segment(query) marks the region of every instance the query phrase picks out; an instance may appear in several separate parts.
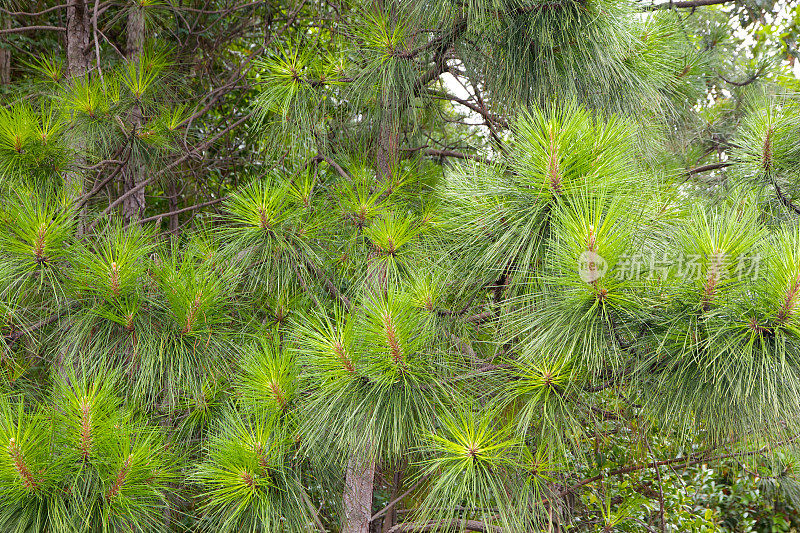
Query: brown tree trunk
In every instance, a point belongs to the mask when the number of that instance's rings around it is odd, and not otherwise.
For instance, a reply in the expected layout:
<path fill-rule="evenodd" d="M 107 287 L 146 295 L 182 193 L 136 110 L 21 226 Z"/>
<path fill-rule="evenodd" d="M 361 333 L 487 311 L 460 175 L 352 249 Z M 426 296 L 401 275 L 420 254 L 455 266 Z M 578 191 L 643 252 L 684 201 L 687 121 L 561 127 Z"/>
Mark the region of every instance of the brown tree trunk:
<path fill-rule="evenodd" d="M 0 48 L 0 85 L 5 85 L 10 83 L 11 73 L 11 49 Z M 7 29 L 11 27 L 11 21 L 9 16 L 2 15 L 0 17 L 3 21 L 1 26 Z"/>
<path fill-rule="evenodd" d="M 353 450 L 349 459 L 345 484 L 344 505 L 345 525 L 341 533 L 369 533 L 376 463 L 374 456 L 369 450 Z M 400 114 L 395 93 L 387 93 L 382 97 L 383 111 L 381 115 L 377 141 L 375 145 L 375 164 L 379 180 L 388 185 L 392 182 L 399 160 L 400 130 Z M 385 272 L 376 272 L 374 267 L 370 266 L 366 281 L 369 291 L 381 292 L 387 289 Z M 388 9 L 392 18 L 396 17 L 397 3 L 393 0 L 389 6 L 382 0 L 378 0 L 378 7 L 382 10 Z"/>
<path fill-rule="evenodd" d="M 66 10 L 66 38 L 67 60 L 67 75 L 71 78 L 84 76 L 88 73 L 90 62 L 88 50 L 91 22 L 91 13 L 87 0 L 70 0 Z M 64 187 L 67 197 L 77 199 L 84 193 L 84 179 L 80 170 L 69 170 L 64 177 Z M 84 161 L 83 154 L 85 147 L 84 141 L 80 137 L 75 140 L 73 147 L 77 154 L 75 161 L 79 166 Z M 81 235 L 85 221 L 85 209 L 80 212 L 77 232 Z"/>
<path fill-rule="evenodd" d="M 10 50 L 0 49 L 0 85 L 5 85 L 10 83 L 11 65 L 11 54 Z"/>
<path fill-rule="evenodd" d="M 144 15 L 142 7 L 134 3 L 129 10 L 127 22 L 127 43 L 126 53 L 128 61 L 137 63 L 140 61 L 144 45 Z M 123 216 L 125 220 L 141 218 L 145 208 L 145 190 L 141 189 L 128 197 L 123 201 Z M 123 170 L 122 174 L 123 186 L 123 194 L 134 188 L 144 179 L 141 162 L 131 159 Z M 129 119 L 134 131 L 138 132 L 142 128 L 143 120 L 141 107 L 137 104 L 132 108 Z"/>
<path fill-rule="evenodd" d="M 399 160 L 399 152 L 400 136 L 398 114 L 396 109 L 392 109 L 392 101 L 386 102 L 386 108 L 380 122 L 378 137 L 376 145 L 376 166 L 380 180 L 387 184 L 391 182 Z"/>
<path fill-rule="evenodd" d="M 345 523 L 341 533 L 369 533 L 372 507 L 374 478 L 375 474 L 375 460 L 367 450 L 356 450 L 351 454 L 347 466 L 343 502 Z"/>
<path fill-rule="evenodd" d="M 71 0 L 68 4 L 66 12 L 66 28 L 67 62 L 68 73 L 69 77 L 83 76 L 89 70 L 89 55 L 88 55 L 91 21 L 91 12 L 88 5 L 88 0 Z"/>
<path fill-rule="evenodd" d="M 392 529 L 397 523 L 397 512 L 399 505 L 398 501 L 385 516 L 383 520 L 382 532 L 386 533 Z M 392 502 L 398 498 L 401 492 L 402 484 L 401 466 L 398 465 L 393 477 L 392 489 L 389 501 Z"/>
<path fill-rule="evenodd" d="M 400 129 L 400 118 L 401 112 L 398 95 L 392 87 L 384 89 L 390 91 L 383 94 L 382 99 L 383 108 L 381 115 L 376 150 L 376 166 L 379 176 L 384 183 L 389 185 L 394 177 L 399 161 Z M 380 11 L 387 13 L 393 24 L 397 24 L 400 3 L 396 0 L 377 0 L 377 6 Z"/>

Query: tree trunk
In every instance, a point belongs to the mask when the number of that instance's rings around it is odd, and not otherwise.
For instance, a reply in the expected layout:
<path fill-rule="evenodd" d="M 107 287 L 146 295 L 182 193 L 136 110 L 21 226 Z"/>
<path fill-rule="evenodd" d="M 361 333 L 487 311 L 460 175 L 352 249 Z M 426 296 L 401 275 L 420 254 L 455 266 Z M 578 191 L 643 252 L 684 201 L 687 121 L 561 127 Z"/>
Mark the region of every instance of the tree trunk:
<path fill-rule="evenodd" d="M 375 473 L 375 460 L 367 450 L 358 450 L 351 453 L 347 466 L 343 501 L 345 522 L 341 533 L 369 533 L 372 507 L 374 477 Z"/>
<path fill-rule="evenodd" d="M 391 182 L 399 160 L 399 146 L 400 136 L 398 114 L 396 109 L 392 109 L 393 105 L 391 101 L 388 101 L 380 122 L 379 131 L 376 147 L 376 167 L 381 181 L 388 184 Z"/>
<path fill-rule="evenodd" d="M 66 11 L 66 38 L 67 60 L 67 75 L 71 78 L 85 76 L 89 69 L 89 58 L 88 51 L 91 21 L 91 14 L 88 4 L 88 0 L 69 0 Z M 67 198 L 78 199 L 84 192 L 83 174 L 78 170 L 69 170 L 64 177 L 64 187 Z M 84 162 L 83 154 L 85 150 L 85 143 L 79 136 L 75 141 L 73 147 L 77 154 L 74 162 L 79 165 Z M 82 234 L 84 225 L 86 209 L 83 209 L 79 215 L 77 233 Z"/>
<path fill-rule="evenodd" d="M 10 50 L 0 49 L 0 85 L 5 85 L 10 83 L 11 65 L 11 54 Z"/>
<path fill-rule="evenodd" d="M 0 85 L 5 85 L 10 83 L 11 73 L 11 49 L 0 48 Z M 7 29 L 11 27 L 10 16 L 2 16 L 3 23 L 2 26 Z"/>
<path fill-rule="evenodd" d="M 91 14 L 88 4 L 88 0 L 71 0 L 68 4 L 66 12 L 66 35 L 68 76 L 73 77 L 85 75 L 89 68 L 89 58 L 88 53 L 91 22 Z"/>
<path fill-rule="evenodd" d="M 384 183 L 390 186 L 399 162 L 400 128 L 400 121 L 401 109 L 399 105 L 399 95 L 394 87 L 384 88 L 385 92 L 382 97 L 382 112 L 380 116 L 380 122 L 376 150 L 376 165 L 379 176 Z M 393 25 L 398 23 L 398 16 L 400 3 L 396 0 L 378 0 L 377 4 L 380 11 L 388 14 Z"/>
<path fill-rule="evenodd" d="M 385 533 L 391 530 L 397 524 L 397 512 L 400 502 L 397 502 L 385 516 L 383 520 L 382 532 Z M 392 489 L 389 501 L 391 502 L 397 499 L 401 493 L 402 481 L 401 466 L 398 465 L 393 477 Z"/>
<path fill-rule="evenodd" d="M 357 450 L 352 452 L 348 462 L 344 498 L 345 525 L 342 533 L 369 533 L 372 507 L 374 478 L 376 463 L 374 457 L 368 450 Z M 379 180 L 391 187 L 399 159 L 400 129 L 399 112 L 396 95 L 390 92 L 382 95 L 383 111 L 380 118 L 378 137 L 375 144 L 375 164 Z M 370 271 L 367 276 L 368 291 L 382 290 L 386 291 L 386 276 L 380 272 L 375 272 L 373 267 L 368 267 Z M 388 7 L 392 18 L 396 17 L 397 2 L 391 0 L 391 6 L 385 6 L 383 1 L 379 0 L 379 9 L 384 10 Z"/>
<path fill-rule="evenodd" d="M 127 25 L 127 43 L 126 53 L 128 61 L 136 63 L 140 62 L 144 44 L 144 15 L 142 7 L 134 3 L 128 14 Z M 142 217 L 145 206 L 145 190 L 141 189 L 128 197 L 123 201 L 123 216 L 125 220 L 129 220 Z M 121 174 L 123 182 L 123 194 L 134 188 L 144 179 L 141 161 L 131 158 Z M 138 104 L 133 106 L 129 119 L 132 127 L 137 133 L 141 128 L 143 123 L 142 110 Z"/>

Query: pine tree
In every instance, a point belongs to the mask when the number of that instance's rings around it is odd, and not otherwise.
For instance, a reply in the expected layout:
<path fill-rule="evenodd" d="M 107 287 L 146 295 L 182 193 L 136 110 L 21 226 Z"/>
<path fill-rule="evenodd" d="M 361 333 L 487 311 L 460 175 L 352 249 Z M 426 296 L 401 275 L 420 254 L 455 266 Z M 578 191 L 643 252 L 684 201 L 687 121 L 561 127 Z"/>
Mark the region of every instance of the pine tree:
<path fill-rule="evenodd" d="M 771 509 L 772 516 L 752 529 L 800 526 L 798 486 L 793 474 L 800 427 L 800 198 L 800 111 L 791 64 L 796 23 L 773 16 L 786 29 L 779 39 L 761 32 L 754 49 L 726 34 L 734 26 L 752 29 L 771 7 L 690 0 L 652 6 L 618 0 L 485 0 L 430 2 L 192 2 L 184 6 L 152 0 L 93 4 L 81 0 L 62 6 L 43 1 L 33 13 L 9 2 L 1 12 L 15 22 L 1 36 L 63 30 L 66 48 L 26 58 L 0 108 L 0 531 L 207 531 L 389 533 L 420 531 L 744 531 L 744 525 L 703 504 L 679 483 L 695 471 L 718 467 L 725 479 L 763 483 L 751 506 Z M 49 24 L 21 26 L 26 16 Z"/>

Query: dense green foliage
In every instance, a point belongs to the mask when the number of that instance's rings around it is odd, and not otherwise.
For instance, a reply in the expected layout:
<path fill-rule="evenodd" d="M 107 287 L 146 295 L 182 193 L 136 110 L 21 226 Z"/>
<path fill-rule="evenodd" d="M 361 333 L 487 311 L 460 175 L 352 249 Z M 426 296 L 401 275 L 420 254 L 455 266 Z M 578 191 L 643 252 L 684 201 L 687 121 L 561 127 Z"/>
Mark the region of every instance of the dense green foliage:
<path fill-rule="evenodd" d="M 320 1 L 203 1 L 4 2 L 0 13 L 0 532 L 166 531 L 396 533 L 414 531 L 532 531 L 788 532 L 800 529 L 800 490 L 795 473 L 800 427 L 800 106 L 794 66 L 800 9 L 794 3 L 718 0 L 654 5 L 618 0 Z"/>

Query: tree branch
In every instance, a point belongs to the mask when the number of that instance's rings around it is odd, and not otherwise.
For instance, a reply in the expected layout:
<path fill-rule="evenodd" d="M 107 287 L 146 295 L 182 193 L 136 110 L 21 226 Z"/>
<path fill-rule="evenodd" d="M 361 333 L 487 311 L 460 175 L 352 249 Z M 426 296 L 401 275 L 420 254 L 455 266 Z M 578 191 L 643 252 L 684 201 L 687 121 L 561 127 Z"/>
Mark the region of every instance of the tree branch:
<path fill-rule="evenodd" d="M 346 179 L 351 181 L 351 178 L 343 168 L 330 157 L 320 153 L 314 158 L 318 161 L 325 161 L 329 165 L 335 169 L 339 175 Z"/>
<path fill-rule="evenodd" d="M 480 324 L 492 318 L 494 312 L 490 311 L 485 311 L 477 314 L 466 317 L 463 321 L 476 324 Z"/>
<path fill-rule="evenodd" d="M 792 210 L 795 214 L 800 214 L 800 208 L 791 201 L 788 197 L 784 195 L 780 187 L 775 179 L 773 177 L 772 183 L 775 188 L 776 194 L 780 202 L 786 207 Z"/>
<path fill-rule="evenodd" d="M 12 16 L 23 16 L 34 17 L 39 16 L 61 9 L 65 9 L 75 4 L 73 3 L 64 3 L 66 4 L 57 5 L 43 10 L 38 12 L 11 11 L 0 7 L 0 12 Z"/>
<path fill-rule="evenodd" d="M 466 520 L 452 519 L 454 520 L 431 521 L 424 523 L 407 523 L 399 524 L 390 529 L 387 533 L 419 532 L 449 530 L 452 528 L 462 528 L 462 530 L 467 531 L 486 533 L 502 533 L 502 529 L 496 526 L 492 526 L 476 520 Z"/>
<path fill-rule="evenodd" d="M 7 337 L 11 342 L 15 342 L 24 335 L 32 333 L 37 330 L 53 323 L 69 311 L 69 306 L 65 306 L 64 308 L 46 318 L 42 319 L 26 328 L 21 328 L 17 331 L 13 331 Z"/>
<path fill-rule="evenodd" d="M 7 34 L 21 33 L 35 31 L 56 31 L 65 32 L 66 28 L 58 26 L 37 25 L 33 26 L 29 26 L 5 29 L 0 30 L 0 35 Z"/>
<path fill-rule="evenodd" d="M 87 201 L 115 178 L 121 171 L 132 155 L 130 149 L 126 156 L 112 173 L 100 183 L 96 185 L 93 189 L 76 200 L 76 211 L 81 209 Z M 128 145 L 130 138 L 129 136 L 125 142 L 112 157 L 112 160 L 120 155 Z M 98 174 L 98 178 L 102 171 L 102 170 Z"/>
<path fill-rule="evenodd" d="M 450 150 L 426 149 L 425 148 L 424 153 L 431 156 L 438 157 L 448 157 L 468 160 L 472 160 L 488 164 L 490 161 L 486 158 L 482 156 L 470 154 L 467 154 Z"/>
<path fill-rule="evenodd" d="M 689 176 L 704 172 L 718 169 L 725 168 L 732 165 L 732 163 L 722 162 L 717 162 L 696 167 L 685 171 L 685 174 Z"/>
<path fill-rule="evenodd" d="M 425 476 L 415 483 L 406 491 L 395 499 L 391 501 L 380 511 L 373 515 L 370 519 L 370 523 L 385 515 L 387 513 L 399 502 L 401 501 L 417 488 L 418 488 L 421 483 L 427 479 Z"/>
<path fill-rule="evenodd" d="M 663 487 L 663 483 L 660 470 L 660 466 L 654 464 L 654 466 L 659 486 L 659 507 L 660 529 L 660 533 L 665 533 L 666 522 L 665 521 L 665 507 Z M 644 437 L 644 441 L 651 456 L 655 457 L 650 445 L 645 431 Z"/>
<path fill-rule="evenodd" d="M 704 6 L 717 5 L 734 2 L 737 0 L 684 0 L 686 1 L 669 2 L 661 3 L 642 7 L 646 11 L 677 8 L 684 9 L 691 9 Z"/>
<path fill-rule="evenodd" d="M 465 99 L 446 93 L 428 90 L 428 95 L 435 97 L 453 101 L 458 103 L 474 111 L 482 116 L 487 121 L 506 129 L 509 128 L 508 121 L 489 112 L 484 106 L 478 105 Z"/>
<path fill-rule="evenodd" d="M 449 32 L 434 39 L 435 54 L 433 67 L 416 80 L 414 86 L 414 94 L 417 95 L 431 82 L 437 79 L 443 73 L 447 70 L 445 53 L 457 39 L 462 34 L 466 31 L 468 26 L 466 19 L 460 19 L 455 22 L 452 28 Z"/>
<path fill-rule="evenodd" d="M 745 80 L 740 82 L 730 80 L 724 77 L 721 72 L 718 71 L 717 73 L 720 78 L 727 83 L 736 87 L 743 87 L 748 85 L 752 83 L 758 79 L 763 73 L 766 67 L 764 64 L 758 70 Z"/>

